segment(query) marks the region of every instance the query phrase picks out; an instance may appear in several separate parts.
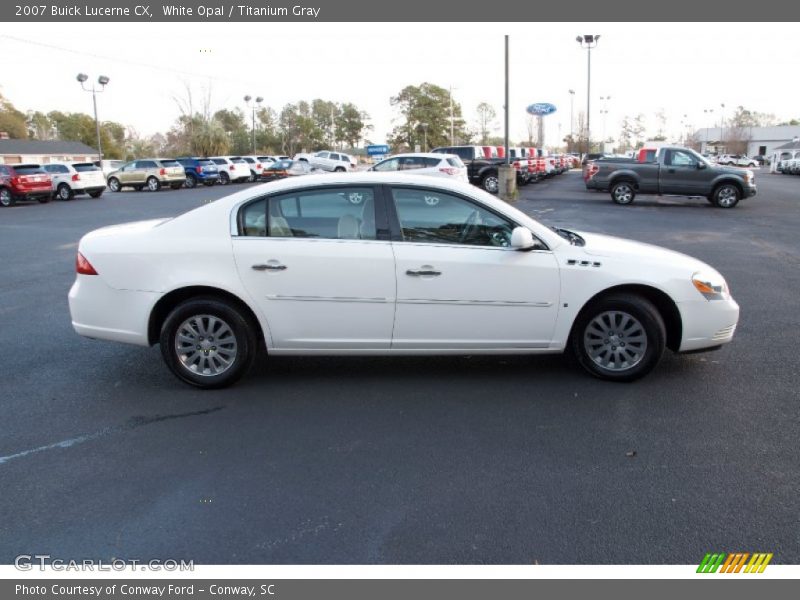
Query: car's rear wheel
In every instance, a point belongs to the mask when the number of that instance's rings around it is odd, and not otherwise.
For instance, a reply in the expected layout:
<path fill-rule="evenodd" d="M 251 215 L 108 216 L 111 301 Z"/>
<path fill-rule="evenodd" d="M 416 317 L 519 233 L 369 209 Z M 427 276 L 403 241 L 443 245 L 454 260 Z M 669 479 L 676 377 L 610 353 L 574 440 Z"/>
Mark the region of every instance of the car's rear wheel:
<path fill-rule="evenodd" d="M 198 184 L 197 178 L 196 177 L 192 175 L 188 175 L 185 181 L 185 186 L 190 189 L 195 188 Z"/>
<path fill-rule="evenodd" d="M 741 197 L 741 193 L 738 187 L 731 183 L 724 183 L 716 188 L 713 194 L 714 205 L 720 208 L 732 208 L 737 205 Z"/>
<path fill-rule="evenodd" d="M 341 173 L 346 171 L 345 168 L 341 167 L 336 167 L 334 170 L 334 172 Z"/>
<path fill-rule="evenodd" d="M 613 185 L 610 191 L 611 197 L 614 203 L 621 205 L 628 205 L 632 203 L 636 194 L 635 188 L 633 183 L 629 181 L 620 181 Z"/>
<path fill-rule="evenodd" d="M 666 332 L 664 322 L 656 307 L 642 296 L 613 294 L 593 302 L 582 311 L 574 324 L 569 347 L 583 368 L 591 374 L 602 379 L 625 382 L 641 378 L 653 369 L 662 356 L 666 341 Z"/>
<path fill-rule="evenodd" d="M 15 200 L 9 189 L 5 188 L 0 188 L 0 205 L 4 207 L 9 207 L 15 205 Z"/>
<path fill-rule="evenodd" d="M 497 174 L 491 173 L 486 175 L 482 178 L 481 185 L 484 190 L 490 193 L 495 194 L 499 191 L 499 180 Z"/>
<path fill-rule="evenodd" d="M 256 181 L 257 177 L 255 171 L 251 170 L 250 173 L 250 175 L 247 181 L 251 183 Z"/>
<path fill-rule="evenodd" d="M 159 341 L 163 358 L 170 369 L 179 379 L 197 387 L 211 389 L 230 385 L 244 375 L 252 365 L 256 354 L 257 344 L 255 325 L 232 304 L 220 299 L 209 297 L 201 297 L 183 302 L 170 313 L 162 327 Z"/>
<path fill-rule="evenodd" d="M 116 178 L 115 177 L 111 177 L 108 181 L 108 185 L 109 189 L 113 192 L 117 192 L 121 191 L 121 186 L 122 188 L 120 181 Z"/>
<path fill-rule="evenodd" d="M 220 183 L 223 185 L 227 185 L 231 182 L 230 177 L 227 172 L 223 171 L 220 174 Z"/>
<path fill-rule="evenodd" d="M 70 186 L 65 183 L 63 183 L 58 186 L 56 194 L 59 199 L 63 201 L 69 201 L 74 197 L 74 193 Z"/>
<path fill-rule="evenodd" d="M 146 184 L 149 191 L 154 192 L 159 191 L 161 187 L 161 183 L 156 177 L 152 176 L 146 180 Z"/>

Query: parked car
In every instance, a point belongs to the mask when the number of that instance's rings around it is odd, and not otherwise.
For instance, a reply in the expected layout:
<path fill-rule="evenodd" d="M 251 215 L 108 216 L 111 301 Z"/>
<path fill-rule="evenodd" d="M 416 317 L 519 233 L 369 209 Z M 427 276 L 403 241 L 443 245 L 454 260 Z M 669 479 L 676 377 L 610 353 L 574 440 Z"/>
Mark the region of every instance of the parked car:
<path fill-rule="evenodd" d="M 223 186 L 233 182 L 233 183 L 248 181 L 250 177 L 250 169 L 248 164 L 242 157 L 236 156 L 224 156 L 222 157 L 211 157 L 210 160 L 214 162 L 219 170 L 219 181 Z"/>
<path fill-rule="evenodd" d="M 304 161 L 294 160 L 289 159 L 287 160 L 280 160 L 272 163 L 262 170 L 261 180 L 267 182 L 285 178 L 313 174 L 322 172 L 321 170 L 311 166 L 310 164 Z"/>
<path fill-rule="evenodd" d="M 354 170 L 357 164 L 354 158 L 349 155 L 340 152 L 330 151 L 321 151 L 312 154 L 306 153 L 299 153 L 294 156 L 294 160 L 304 161 L 308 162 L 312 166 L 325 171 L 336 172 L 342 172 Z"/>
<path fill-rule="evenodd" d="M 75 332 L 88 337 L 149 346 L 158 343 L 165 363 L 180 380 L 203 389 L 231 385 L 250 369 L 260 344 L 266 347 L 268 357 L 284 355 L 543 354 L 570 351 L 591 375 L 614 381 L 632 381 L 654 369 L 666 347 L 679 353 L 714 349 L 732 340 L 740 312 L 721 273 L 695 258 L 647 244 L 602 235 L 547 227 L 508 204 L 459 181 L 395 173 L 359 173 L 345 179 L 336 175 L 291 178 L 267 187 L 249 188 L 178 216 L 109 227 L 84 235 L 78 246 L 75 281 L 69 293 L 70 315 Z"/>
<path fill-rule="evenodd" d="M 254 182 L 260 179 L 260 175 L 263 170 L 269 164 L 263 164 L 260 157 L 254 156 L 243 156 L 239 158 L 241 158 L 246 162 L 250 170 L 250 176 L 248 179 L 249 182 Z"/>
<path fill-rule="evenodd" d="M 499 189 L 498 169 L 500 165 L 505 163 L 505 159 L 497 158 L 486 158 L 483 146 L 451 146 L 434 148 L 433 153 L 456 155 L 460 158 L 467 168 L 467 172 L 470 183 L 481 187 L 489 193 L 497 193 Z"/>
<path fill-rule="evenodd" d="M 109 175 L 114 171 L 118 170 L 124 165 L 126 161 L 122 160 L 105 160 L 94 161 L 93 165 L 100 167 L 102 171 L 104 176 L 104 180 L 107 180 Z"/>
<path fill-rule="evenodd" d="M 51 163 L 43 165 L 43 169 L 50 174 L 55 198 L 66 201 L 71 200 L 75 195 L 86 194 L 93 198 L 99 198 L 106 189 L 106 180 L 100 167 L 91 162 L 74 162 L 70 163 Z"/>
<path fill-rule="evenodd" d="M 447 155 L 436 153 L 407 153 L 393 156 L 379 162 L 370 168 L 369 171 L 384 172 L 398 172 L 448 178 L 468 182 L 466 167 L 457 155 Z"/>
<path fill-rule="evenodd" d="M 756 167 L 760 164 L 753 158 L 748 158 L 747 156 L 738 154 L 724 154 L 718 157 L 717 164 L 725 166 Z"/>
<path fill-rule="evenodd" d="M 186 176 L 185 185 L 188 188 L 195 188 L 199 183 L 208 186 L 212 186 L 219 181 L 219 170 L 214 162 L 208 158 L 196 157 L 182 157 L 175 160 L 183 167 Z"/>
<path fill-rule="evenodd" d="M 637 194 L 652 194 L 706 197 L 713 205 L 722 208 L 733 208 L 741 199 L 756 195 L 757 191 L 754 172 L 748 170 L 712 165 L 696 152 L 684 147 L 663 147 L 658 149 L 654 162 L 640 163 L 633 159 L 597 160 L 589 164 L 589 175 L 585 182 L 587 189 L 609 191 L 614 202 L 623 205 L 631 204 Z"/>
<path fill-rule="evenodd" d="M 41 165 L 32 163 L 26 164 L 0 165 L 0 206 L 7 207 L 13 206 L 17 201 L 36 200 L 42 203 L 49 202 L 53 193 L 51 176 L 45 172 Z"/>
<path fill-rule="evenodd" d="M 114 192 L 119 192 L 125 187 L 132 187 L 138 191 L 146 187 L 151 191 L 158 191 L 163 185 L 167 185 L 174 189 L 178 189 L 184 185 L 186 176 L 184 167 L 174 159 L 139 159 L 129 162 L 110 174 L 107 181 L 109 189 Z"/>

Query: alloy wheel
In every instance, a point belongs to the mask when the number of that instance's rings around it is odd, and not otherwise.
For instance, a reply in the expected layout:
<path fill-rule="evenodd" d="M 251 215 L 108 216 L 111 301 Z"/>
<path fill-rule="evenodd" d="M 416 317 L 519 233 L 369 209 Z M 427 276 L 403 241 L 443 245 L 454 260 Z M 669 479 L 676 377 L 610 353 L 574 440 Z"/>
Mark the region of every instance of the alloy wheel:
<path fill-rule="evenodd" d="M 648 345 L 647 336 L 641 323 L 632 315 L 623 311 L 606 311 L 596 316 L 589 322 L 584 331 L 583 342 L 586 353 L 593 362 L 605 370 L 616 372 L 626 371 L 636 366 L 643 359 Z"/>

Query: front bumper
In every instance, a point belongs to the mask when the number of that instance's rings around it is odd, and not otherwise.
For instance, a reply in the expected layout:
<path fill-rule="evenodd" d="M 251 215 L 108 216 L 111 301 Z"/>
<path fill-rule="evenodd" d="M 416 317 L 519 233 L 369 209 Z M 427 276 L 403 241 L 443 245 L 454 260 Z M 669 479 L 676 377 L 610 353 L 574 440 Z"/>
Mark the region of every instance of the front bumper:
<path fill-rule="evenodd" d="M 748 186 L 744 187 L 743 198 L 746 198 L 751 197 L 757 195 L 757 185 L 754 183 Z"/>
<path fill-rule="evenodd" d="M 737 326 L 740 312 L 738 304 L 728 295 L 725 299 L 708 301 L 702 298 L 677 304 L 682 320 L 682 337 L 679 352 L 689 352 L 707 349 L 713 349 L 731 341 Z"/>

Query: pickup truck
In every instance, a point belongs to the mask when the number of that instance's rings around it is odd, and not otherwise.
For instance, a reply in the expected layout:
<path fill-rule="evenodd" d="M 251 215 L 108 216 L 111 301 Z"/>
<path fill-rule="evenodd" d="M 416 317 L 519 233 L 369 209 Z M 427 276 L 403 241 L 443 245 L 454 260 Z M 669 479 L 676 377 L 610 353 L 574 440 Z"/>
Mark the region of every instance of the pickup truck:
<path fill-rule="evenodd" d="M 756 195 L 757 189 L 753 172 L 748 170 L 714 165 L 692 149 L 681 147 L 662 147 L 655 152 L 651 161 L 639 162 L 639 157 L 627 159 L 613 158 L 604 158 L 593 161 L 588 166 L 585 184 L 587 189 L 610 192 L 613 202 L 622 205 L 631 204 L 637 194 L 677 195 L 682 196 L 702 196 L 718 208 L 733 208 L 741 199 Z"/>
<path fill-rule="evenodd" d="M 431 152 L 442 154 L 453 154 L 458 156 L 467 168 L 467 175 L 470 183 L 478 186 L 490 193 L 497 193 L 499 189 L 498 167 L 505 163 L 505 158 L 493 157 L 487 159 L 482 146 L 451 146 L 435 148 Z"/>

